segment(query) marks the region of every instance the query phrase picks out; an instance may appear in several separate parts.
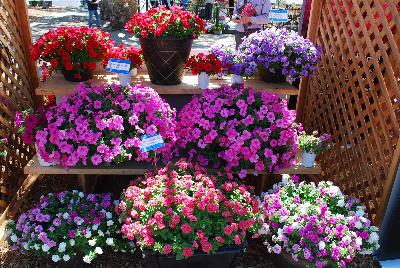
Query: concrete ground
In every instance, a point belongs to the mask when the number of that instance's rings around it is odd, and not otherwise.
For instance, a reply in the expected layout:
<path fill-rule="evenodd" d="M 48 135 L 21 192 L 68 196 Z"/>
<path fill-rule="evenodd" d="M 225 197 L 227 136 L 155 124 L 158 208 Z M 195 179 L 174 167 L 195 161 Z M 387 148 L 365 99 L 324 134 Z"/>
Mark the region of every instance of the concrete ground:
<path fill-rule="evenodd" d="M 33 42 L 34 42 L 43 34 L 49 30 L 56 27 L 69 25 L 84 26 L 88 24 L 88 12 L 86 7 L 54 7 L 49 9 L 31 8 L 28 10 L 31 26 Z M 193 51 L 207 51 L 210 46 L 217 43 L 230 44 L 234 44 L 234 36 L 231 34 L 213 35 L 209 34 L 205 34 L 194 40 L 193 47 Z M 112 37 L 117 45 L 121 43 L 128 45 L 134 45 L 139 46 L 137 38 L 128 33 L 123 29 L 116 31 L 112 31 L 107 22 L 103 22 L 103 30 L 111 33 Z"/>

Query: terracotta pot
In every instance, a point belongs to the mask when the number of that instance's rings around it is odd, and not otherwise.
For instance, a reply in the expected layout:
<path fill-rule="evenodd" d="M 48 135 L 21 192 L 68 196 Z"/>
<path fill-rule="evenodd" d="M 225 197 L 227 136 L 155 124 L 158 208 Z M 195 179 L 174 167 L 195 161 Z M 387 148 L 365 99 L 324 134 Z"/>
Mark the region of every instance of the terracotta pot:
<path fill-rule="evenodd" d="M 242 259 L 248 243 L 246 243 L 240 246 L 233 246 L 224 248 L 219 250 L 214 254 L 196 253 L 191 257 L 181 260 L 176 260 L 176 257 L 172 255 L 163 255 L 156 253 L 153 251 L 143 251 L 144 262 L 147 268 L 201 268 L 208 267 L 223 268 L 236 267 Z"/>
<path fill-rule="evenodd" d="M 182 81 L 184 73 L 185 64 L 190 54 L 193 40 L 191 39 L 181 39 L 173 37 L 145 38 L 140 37 L 140 43 L 143 53 L 149 76 L 152 83 L 162 85 L 173 85 L 180 84 Z"/>
<path fill-rule="evenodd" d="M 270 72 L 269 69 L 268 69 L 263 66 L 258 66 L 258 71 L 261 78 L 264 82 L 273 83 L 282 83 L 286 81 L 286 76 L 281 73 L 281 71 L 277 71 L 274 73 Z"/>
<path fill-rule="evenodd" d="M 73 71 L 62 70 L 64 77 L 67 81 L 74 82 L 81 82 L 86 81 L 92 78 L 93 74 L 93 72 L 91 71 L 87 71 L 87 70 L 79 72 L 75 71 L 71 70 Z M 80 74 L 81 78 L 76 78 L 75 74 Z"/>

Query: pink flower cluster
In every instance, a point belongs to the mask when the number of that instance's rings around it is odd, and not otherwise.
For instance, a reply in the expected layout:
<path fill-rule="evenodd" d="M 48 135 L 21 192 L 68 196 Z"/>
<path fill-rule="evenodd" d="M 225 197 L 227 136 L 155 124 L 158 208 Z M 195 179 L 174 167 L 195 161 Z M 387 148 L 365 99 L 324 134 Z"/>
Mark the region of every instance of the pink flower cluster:
<path fill-rule="evenodd" d="M 139 161 L 147 161 L 156 160 L 156 156 L 170 158 L 172 148 L 176 140 L 175 135 L 175 112 L 153 89 L 140 85 L 125 87 L 116 84 L 96 86 L 81 83 L 74 94 L 68 97 L 64 97 L 58 105 L 46 112 L 47 127 L 36 133 L 36 141 L 38 152 L 46 162 L 57 162 L 66 168 L 81 164 L 86 165 L 90 164 L 98 165 L 104 162 L 111 163 L 120 163 L 132 159 Z M 165 141 L 165 146 L 149 152 L 142 152 L 140 148 L 141 137 L 146 134 L 154 134 L 159 133 Z"/>
<path fill-rule="evenodd" d="M 227 182 L 221 175 L 213 176 L 207 175 L 205 169 L 195 164 L 190 163 L 180 159 L 177 163 L 169 165 L 158 171 L 157 175 L 147 175 L 141 186 L 132 185 L 122 193 L 120 204 L 115 208 L 123 223 L 121 231 L 131 240 L 136 239 L 137 244 L 143 249 L 150 249 L 165 254 L 175 254 L 178 258 L 189 257 L 193 255 L 194 251 L 202 251 L 206 253 L 213 253 L 225 245 L 241 245 L 244 241 L 247 233 L 253 234 L 260 227 L 257 220 L 259 213 L 258 202 L 251 194 L 246 186 L 233 182 Z"/>
<path fill-rule="evenodd" d="M 252 90 L 241 85 L 228 86 L 224 84 L 221 88 L 207 90 L 200 96 L 194 96 L 190 103 L 185 106 L 180 113 L 177 128 L 177 142 L 179 149 L 204 165 L 213 164 L 213 168 L 226 167 L 226 171 L 239 171 L 239 177 L 244 178 L 250 169 L 254 169 L 258 172 L 266 170 L 272 172 L 288 166 L 293 162 L 297 149 L 297 137 L 295 123 L 295 112 L 288 109 L 286 101 L 279 99 L 278 95 L 267 92 L 256 93 Z"/>

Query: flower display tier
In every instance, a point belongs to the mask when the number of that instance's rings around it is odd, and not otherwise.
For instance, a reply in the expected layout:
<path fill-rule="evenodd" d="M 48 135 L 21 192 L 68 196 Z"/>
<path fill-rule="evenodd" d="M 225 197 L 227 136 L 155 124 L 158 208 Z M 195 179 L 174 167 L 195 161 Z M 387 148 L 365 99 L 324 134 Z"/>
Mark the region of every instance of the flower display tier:
<path fill-rule="evenodd" d="M 152 87 L 154 89 L 160 94 L 169 94 L 173 95 L 184 94 L 200 94 L 201 92 L 197 85 L 198 81 L 197 75 L 194 75 L 189 72 L 186 72 L 181 84 L 172 86 L 160 85 L 152 84 L 145 68 L 142 69 L 136 77 L 132 77 L 132 84 L 141 84 Z M 67 82 L 61 75 L 57 76 L 55 74 L 52 78 L 44 82 L 40 82 L 39 86 L 36 90 L 36 95 L 48 95 L 63 96 L 72 93 L 78 85 L 78 83 Z M 299 90 L 287 82 L 281 83 L 267 83 L 257 78 L 253 79 L 248 79 L 244 80 L 244 85 L 251 87 L 256 91 L 268 91 L 283 95 L 299 95 Z M 94 75 L 92 82 L 96 84 L 118 82 L 118 77 L 116 74 L 103 71 L 97 71 Z M 228 76 L 225 76 L 220 79 L 215 79 L 211 78 L 209 88 L 218 88 L 222 84 L 230 84 L 232 79 Z"/>

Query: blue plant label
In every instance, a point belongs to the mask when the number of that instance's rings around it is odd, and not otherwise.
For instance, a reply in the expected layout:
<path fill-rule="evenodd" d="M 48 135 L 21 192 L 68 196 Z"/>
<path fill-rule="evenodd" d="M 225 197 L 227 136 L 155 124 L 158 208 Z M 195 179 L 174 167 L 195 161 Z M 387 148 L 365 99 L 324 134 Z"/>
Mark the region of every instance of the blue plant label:
<path fill-rule="evenodd" d="M 288 22 L 288 10 L 278 9 L 272 9 L 270 13 L 269 18 L 271 22 Z"/>
<path fill-rule="evenodd" d="M 155 150 L 164 146 L 165 144 L 163 139 L 161 135 L 156 133 L 156 134 L 153 135 L 147 134 L 142 137 L 141 140 L 140 148 L 142 152 L 147 152 L 153 150 Z"/>
<path fill-rule="evenodd" d="M 129 60 L 125 60 L 112 58 L 108 60 L 108 63 L 106 69 L 107 72 L 112 72 L 117 73 L 128 74 L 130 70 L 131 65 L 131 61 Z"/>

